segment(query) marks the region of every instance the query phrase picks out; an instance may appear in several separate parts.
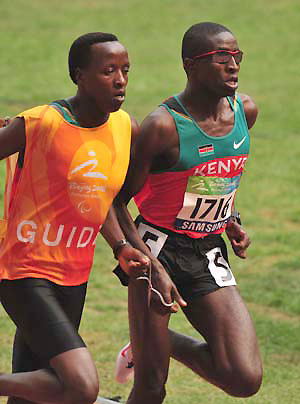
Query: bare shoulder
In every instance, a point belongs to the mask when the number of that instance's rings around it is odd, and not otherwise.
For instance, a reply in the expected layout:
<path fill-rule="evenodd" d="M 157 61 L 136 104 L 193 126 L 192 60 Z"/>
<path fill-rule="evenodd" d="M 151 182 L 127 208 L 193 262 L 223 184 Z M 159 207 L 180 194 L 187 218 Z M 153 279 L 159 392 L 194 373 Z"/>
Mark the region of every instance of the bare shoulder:
<path fill-rule="evenodd" d="M 170 114 L 165 108 L 160 106 L 153 111 L 145 118 L 140 127 L 140 134 L 139 138 L 149 140 L 151 137 L 151 142 L 166 143 L 168 139 L 172 138 L 172 135 L 176 134 L 176 126 L 174 120 Z"/>
<path fill-rule="evenodd" d="M 170 148 L 167 134 L 171 132 L 173 123 L 169 113 L 159 106 L 145 118 L 139 127 L 137 125 L 133 119 L 132 122 L 132 132 L 133 142 L 131 150 L 131 156 L 129 168 L 125 182 L 121 192 L 123 196 L 124 200 L 128 200 L 140 190 L 154 166 L 158 165 L 157 161 L 159 160 L 161 155 L 165 150 Z"/>
<path fill-rule="evenodd" d="M 258 113 L 258 109 L 255 103 L 251 97 L 249 95 L 245 94 L 239 94 L 244 106 L 245 115 L 247 120 L 249 130 L 250 129 L 251 129 L 255 123 L 257 118 Z"/>

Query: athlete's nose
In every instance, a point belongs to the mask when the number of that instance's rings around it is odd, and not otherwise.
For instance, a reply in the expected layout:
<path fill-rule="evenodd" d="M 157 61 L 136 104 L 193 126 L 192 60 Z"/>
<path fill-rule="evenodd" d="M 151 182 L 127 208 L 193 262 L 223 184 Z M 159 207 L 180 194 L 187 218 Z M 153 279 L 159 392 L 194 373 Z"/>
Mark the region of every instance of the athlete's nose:
<path fill-rule="evenodd" d="M 115 81 L 115 85 L 119 88 L 125 86 L 127 82 L 127 80 L 123 72 L 121 70 L 117 72 L 116 71 Z"/>
<path fill-rule="evenodd" d="M 234 57 L 232 54 L 230 60 L 226 63 L 226 67 L 230 69 L 231 71 L 233 71 L 231 70 L 236 71 L 240 69 L 240 64 L 236 62 Z"/>

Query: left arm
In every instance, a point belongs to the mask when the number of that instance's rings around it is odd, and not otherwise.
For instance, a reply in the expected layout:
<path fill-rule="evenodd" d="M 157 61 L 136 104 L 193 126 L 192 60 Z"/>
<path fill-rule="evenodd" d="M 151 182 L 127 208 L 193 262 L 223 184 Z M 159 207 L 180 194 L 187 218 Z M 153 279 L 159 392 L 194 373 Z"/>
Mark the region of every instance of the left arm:
<path fill-rule="evenodd" d="M 121 267 L 129 276 L 141 275 L 137 272 L 142 270 L 149 271 L 150 267 L 150 260 L 140 251 L 132 247 L 126 240 L 123 232 L 121 228 L 113 205 L 112 205 L 108 213 L 105 221 L 100 231 L 100 232 L 104 238 L 111 247 L 113 251 L 115 258 L 118 259 Z M 138 125 L 135 120 L 131 119 L 132 126 L 131 137 L 131 154 L 132 154 L 134 142 L 138 132 Z"/>
<path fill-rule="evenodd" d="M 140 271 L 148 271 L 150 267 L 150 262 L 149 258 L 145 256 L 142 252 L 132 247 L 125 239 L 124 233 L 121 229 L 113 206 L 111 206 L 104 223 L 101 228 L 100 232 L 104 238 L 111 247 L 114 253 L 115 258 L 118 259 L 121 267 L 129 276 L 134 276 L 141 275 Z"/>
<path fill-rule="evenodd" d="M 244 259 L 247 255 L 247 249 L 251 242 L 249 237 L 247 233 L 238 222 L 237 219 L 232 216 L 227 224 L 226 229 L 226 233 L 231 244 L 234 252 L 237 256 Z M 244 110 L 247 122 L 248 129 L 251 129 L 254 125 L 256 121 L 258 113 L 258 109 L 251 97 L 245 94 L 239 94 L 244 106 Z"/>
<path fill-rule="evenodd" d="M 240 97 L 242 101 L 244 106 L 244 110 L 249 130 L 253 127 L 256 121 L 258 113 L 258 109 L 251 97 L 245 94 L 240 94 Z"/>
<path fill-rule="evenodd" d="M 237 219 L 232 216 L 231 217 L 227 223 L 225 231 L 230 242 L 233 250 L 235 254 L 236 255 L 244 260 L 247 256 L 247 249 L 251 243 L 251 241 L 247 233 L 238 222 Z"/>

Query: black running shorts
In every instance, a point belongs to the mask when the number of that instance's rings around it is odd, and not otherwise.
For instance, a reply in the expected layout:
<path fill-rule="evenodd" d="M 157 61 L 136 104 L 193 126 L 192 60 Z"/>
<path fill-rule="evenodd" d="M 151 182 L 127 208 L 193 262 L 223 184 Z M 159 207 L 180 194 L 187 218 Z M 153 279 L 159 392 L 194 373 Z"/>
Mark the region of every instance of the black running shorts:
<path fill-rule="evenodd" d="M 86 294 L 87 283 L 77 286 L 61 286 L 44 279 L 25 278 L 18 280 L 2 280 L 0 287 L 1 301 L 3 306 L 16 325 L 17 329 L 15 337 L 13 355 L 13 371 L 16 372 L 33 370 L 49 366 L 49 360 L 59 354 L 73 349 L 86 346 L 78 332 Z"/>
<path fill-rule="evenodd" d="M 147 222 L 144 218 L 138 216 L 136 223 L 140 234 L 144 241 L 166 269 L 182 297 L 188 302 L 195 297 L 204 295 L 225 286 L 236 285 L 235 279 L 230 269 L 226 245 L 221 235 L 215 234 L 204 237 L 205 238 L 194 239 L 183 234 L 170 231 Z M 128 284 L 128 277 L 119 266 L 114 271 L 124 286 Z"/>

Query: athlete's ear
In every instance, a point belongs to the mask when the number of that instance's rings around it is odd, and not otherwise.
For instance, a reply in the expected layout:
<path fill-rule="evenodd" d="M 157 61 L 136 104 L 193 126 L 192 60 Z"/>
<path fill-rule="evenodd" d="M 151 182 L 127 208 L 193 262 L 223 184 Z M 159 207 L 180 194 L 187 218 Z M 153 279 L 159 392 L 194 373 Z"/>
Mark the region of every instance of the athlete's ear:
<path fill-rule="evenodd" d="M 183 62 L 183 67 L 187 75 L 189 74 L 194 64 L 194 61 L 190 58 L 185 58 Z"/>
<path fill-rule="evenodd" d="M 81 68 L 77 67 L 76 66 L 75 73 L 75 78 L 77 85 L 82 81 L 83 77 L 83 72 Z"/>

